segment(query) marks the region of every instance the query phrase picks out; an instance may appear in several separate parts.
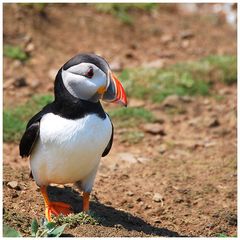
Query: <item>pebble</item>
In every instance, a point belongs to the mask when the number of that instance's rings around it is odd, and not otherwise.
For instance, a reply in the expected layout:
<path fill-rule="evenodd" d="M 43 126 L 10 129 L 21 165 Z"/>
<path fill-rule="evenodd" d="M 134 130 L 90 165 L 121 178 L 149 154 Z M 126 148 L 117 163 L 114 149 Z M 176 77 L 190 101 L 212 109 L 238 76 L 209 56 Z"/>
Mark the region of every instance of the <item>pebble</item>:
<path fill-rule="evenodd" d="M 122 63 L 118 61 L 113 61 L 115 62 L 110 63 L 110 66 L 111 70 L 117 72 L 118 71 L 122 71 L 123 67 L 123 64 Z"/>
<path fill-rule="evenodd" d="M 155 193 L 153 197 L 153 201 L 156 202 L 163 202 L 164 199 L 163 198 L 161 194 L 157 193 Z"/>
<path fill-rule="evenodd" d="M 162 104 L 163 104 L 164 107 L 174 107 L 178 106 L 181 99 L 178 95 L 171 95 L 167 97 L 166 97 Z"/>
<path fill-rule="evenodd" d="M 145 101 L 137 99 L 130 99 L 129 103 L 128 104 L 129 107 L 138 107 L 136 108 L 140 107 L 144 107 L 145 105 Z"/>
<path fill-rule="evenodd" d="M 166 133 L 162 125 L 158 123 L 147 123 L 142 126 L 142 127 L 144 131 L 154 135 L 160 134 L 158 135 L 165 136 L 166 134 Z"/>
<path fill-rule="evenodd" d="M 183 40 L 181 43 L 181 47 L 184 48 L 188 48 L 190 44 L 189 40 Z"/>
<path fill-rule="evenodd" d="M 127 194 L 127 196 L 133 196 L 135 194 L 133 192 L 129 191 L 125 194 Z"/>
<path fill-rule="evenodd" d="M 35 89 L 39 87 L 40 85 L 40 81 L 38 79 L 34 79 L 30 81 L 29 80 L 29 84 L 32 89 Z"/>
<path fill-rule="evenodd" d="M 180 32 L 180 37 L 183 39 L 188 39 L 194 37 L 194 36 L 193 32 L 189 30 L 185 30 L 185 31 Z"/>
<path fill-rule="evenodd" d="M 152 208 L 152 206 L 150 205 L 146 205 L 144 209 L 147 210 Z"/>
<path fill-rule="evenodd" d="M 215 118 L 208 118 L 206 119 L 206 123 L 207 127 L 211 128 L 216 127 L 217 127 L 221 124 L 220 123 L 218 119 L 214 117 Z"/>
<path fill-rule="evenodd" d="M 26 52 L 30 52 L 34 51 L 35 47 L 36 46 L 32 43 L 31 43 L 27 44 L 27 45 L 25 49 Z"/>
<path fill-rule="evenodd" d="M 158 148 L 158 152 L 162 154 L 166 152 L 167 148 L 167 145 L 165 144 L 161 144 Z"/>
<path fill-rule="evenodd" d="M 20 78 L 16 78 L 14 83 L 13 83 L 15 87 L 20 88 L 22 87 L 26 87 L 28 85 L 25 77 L 18 77 Z"/>
<path fill-rule="evenodd" d="M 165 62 L 163 59 L 157 59 L 159 60 L 155 60 L 150 62 L 146 62 L 142 64 L 143 67 L 148 68 L 162 68 L 164 66 Z"/>
<path fill-rule="evenodd" d="M 169 34 L 166 34 L 161 37 L 161 42 L 164 44 L 166 44 L 173 41 L 174 39 L 174 37 L 173 36 Z"/>
<path fill-rule="evenodd" d="M 119 153 L 118 156 L 120 159 L 120 160 L 132 163 L 136 163 L 137 161 L 137 159 L 133 154 L 129 153 Z"/>
<path fill-rule="evenodd" d="M 129 203 L 127 206 L 130 210 L 131 209 L 134 207 L 133 205 Z"/>
<path fill-rule="evenodd" d="M 12 189 L 20 190 L 20 186 L 19 186 L 17 181 L 11 181 L 7 183 L 7 186 Z"/>

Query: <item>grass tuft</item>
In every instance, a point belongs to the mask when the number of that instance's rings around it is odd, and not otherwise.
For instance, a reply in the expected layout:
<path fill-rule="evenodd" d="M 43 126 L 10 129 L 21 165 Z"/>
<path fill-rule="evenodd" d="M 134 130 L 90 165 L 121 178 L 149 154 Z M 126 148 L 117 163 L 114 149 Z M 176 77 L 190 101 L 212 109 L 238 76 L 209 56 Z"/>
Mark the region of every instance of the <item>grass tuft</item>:
<path fill-rule="evenodd" d="M 99 225 L 100 219 L 91 212 L 89 214 L 82 212 L 81 212 L 77 214 L 70 214 L 67 216 L 61 216 L 63 215 L 58 216 L 55 220 L 57 225 L 69 224 L 68 225 L 69 228 L 73 228 L 79 225 L 89 224 L 92 225 Z"/>
<path fill-rule="evenodd" d="M 26 104 L 18 106 L 14 108 L 10 109 L 5 109 L 3 112 L 3 141 L 6 142 L 18 142 L 21 137 L 24 131 L 25 131 L 26 125 L 28 121 L 32 116 L 40 110 L 42 109 L 42 107 L 49 103 L 53 100 L 53 97 L 48 95 L 42 96 L 36 95 L 27 102 Z"/>
<path fill-rule="evenodd" d="M 98 3 L 94 5 L 96 6 L 94 7 L 98 10 L 97 11 L 111 14 L 116 17 L 123 23 L 128 25 L 132 25 L 134 20 L 132 16 L 131 15 L 131 11 L 136 10 L 140 10 L 149 12 L 151 11 L 159 5 L 155 3 Z"/>
<path fill-rule="evenodd" d="M 19 47 L 20 46 L 4 45 L 3 50 L 3 54 L 4 56 L 9 58 L 18 60 L 22 61 L 26 61 L 29 57 L 26 52 Z"/>
<path fill-rule="evenodd" d="M 141 107 L 142 108 L 133 107 L 129 107 L 127 108 L 116 108 L 112 110 L 109 111 L 109 114 L 112 119 L 114 124 L 118 125 L 118 127 L 136 127 L 140 124 L 146 122 L 151 122 L 154 120 L 154 116 L 153 115 L 150 111 L 146 109 Z"/>
<path fill-rule="evenodd" d="M 189 96 L 200 95 L 205 96 L 210 94 L 210 89 L 213 83 L 219 81 L 229 85 L 237 82 L 237 74 L 236 57 L 228 56 L 211 56 L 198 61 L 176 64 L 166 68 L 149 68 L 127 69 L 123 71 L 120 77 L 122 80 L 129 97 L 133 97 L 141 99 L 149 99 L 153 102 L 162 102 L 168 95 Z"/>

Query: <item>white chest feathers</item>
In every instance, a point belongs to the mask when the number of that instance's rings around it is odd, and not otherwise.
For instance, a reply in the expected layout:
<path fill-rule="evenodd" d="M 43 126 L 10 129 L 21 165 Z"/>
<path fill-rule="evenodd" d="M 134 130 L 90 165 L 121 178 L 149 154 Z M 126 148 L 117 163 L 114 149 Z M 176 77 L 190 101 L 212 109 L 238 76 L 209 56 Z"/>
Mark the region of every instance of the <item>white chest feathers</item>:
<path fill-rule="evenodd" d="M 31 155 L 31 167 L 34 179 L 38 185 L 46 185 L 52 183 L 56 183 L 60 184 L 71 183 L 86 179 L 90 175 L 95 172 L 98 166 L 101 156 L 110 140 L 112 132 L 112 128 L 110 120 L 107 115 L 105 119 L 100 119 L 97 115 L 93 114 L 88 115 L 80 119 L 74 120 L 66 119 L 52 113 L 48 113 L 41 119 L 40 126 L 40 134 L 39 139 Z"/>

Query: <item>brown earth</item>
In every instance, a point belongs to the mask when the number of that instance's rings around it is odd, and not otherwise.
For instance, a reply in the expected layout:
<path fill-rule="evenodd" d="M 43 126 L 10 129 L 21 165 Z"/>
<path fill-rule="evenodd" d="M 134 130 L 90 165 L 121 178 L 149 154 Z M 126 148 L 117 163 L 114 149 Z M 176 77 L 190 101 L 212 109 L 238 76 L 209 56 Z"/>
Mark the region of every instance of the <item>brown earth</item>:
<path fill-rule="evenodd" d="M 207 97 L 181 98 L 174 97 L 170 99 L 175 107 L 170 109 L 163 104 L 151 104 L 130 98 L 130 105 L 144 104 L 144 107 L 152 111 L 157 118 L 154 126 L 145 124 L 138 127 L 144 132 L 144 139 L 134 145 L 122 141 L 123 129 L 116 129 L 113 147 L 109 155 L 102 159 L 91 199 L 91 210 L 102 219 L 99 226 L 83 225 L 64 231 L 72 236 L 133 236 L 214 236 L 221 234 L 237 236 L 237 172 L 236 149 L 236 85 L 228 86 L 219 83 L 214 85 L 214 92 L 222 98 Z M 64 62 L 78 52 L 95 52 L 101 54 L 114 65 L 119 65 L 123 68 L 144 65 L 148 63 L 166 65 L 186 60 L 194 60 L 210 54 L 236 54 L 236 31 L 220 17 L 202 12 L 192 14 L 181 11 L 176 7 L 163 7 L 153 13 L 133 12 L 134 20 L 133 26 L 124 25 L 116 18 L 104 13 L 97 13 L 95 9 L 89 5 L 69 4 L 56 4 L 48 6 L 44 14 L 36 13 L 34 9 L 27 11 L 17 4 L 4 4 L 4 43 L 20 45 L 30 50 L 31 59 L 24 64 L 4 57 L 4 106 L 13 106 L 26 101 L 32 94 L 51 92 L 55 72 Z M 44 214 L 44 205 L 39 190 L 29 176 L 28 161 L 19 158 L 17 144 L 3 144 L 4 157 L 3 180 L 4 222 L 25 234 L 29 231 L 32 217 L 42 218 Z M 69 187 L 51 187 L 49 191 L 52 197 L 58 197 L 70 202 L 76 212 L 81 211 L 81 197 Z M 21 76 L 26 79 L 26 87 L 15 84 Z M 17 185 L 13 189 L 8 185 L 12 181 L 17 181 Z M 181 38 L 188 31 L 192 37 Z M 159 127 L 159 132 L 155 133 L 150 131 Z"/>

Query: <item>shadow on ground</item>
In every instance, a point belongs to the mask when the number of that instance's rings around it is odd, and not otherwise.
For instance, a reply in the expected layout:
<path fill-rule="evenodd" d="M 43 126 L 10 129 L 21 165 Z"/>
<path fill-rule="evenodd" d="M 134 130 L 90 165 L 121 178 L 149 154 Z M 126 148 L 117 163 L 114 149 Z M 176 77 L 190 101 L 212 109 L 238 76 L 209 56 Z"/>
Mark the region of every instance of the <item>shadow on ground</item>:
<path fill-rule="evenodd" d="M 175 232 L 165 228 L 161 228 L 155 227 L 146 222 L 142 219 L 124 211 L 118 210 L 112 207 L 104 205 L 97 200 L 95 201 L 91 201 L 90 204 L 91 211 L 100 219 L 100 224 L 107 227 L 116 227 L 124 228 L 129 231 L 136 230 L 134 231 L 143 232 L 148 235 L 157 236 L 180 237 L 184 237 Z M 82 199 L 78 192 L 71 187 L 67 187 L 61 188 L 53 186 L 48 186 L 48 193 L 51 200 L 56 201 L 62 201 L 70 204 L 72 207 L 75 213 L 82 212 Z"/>

